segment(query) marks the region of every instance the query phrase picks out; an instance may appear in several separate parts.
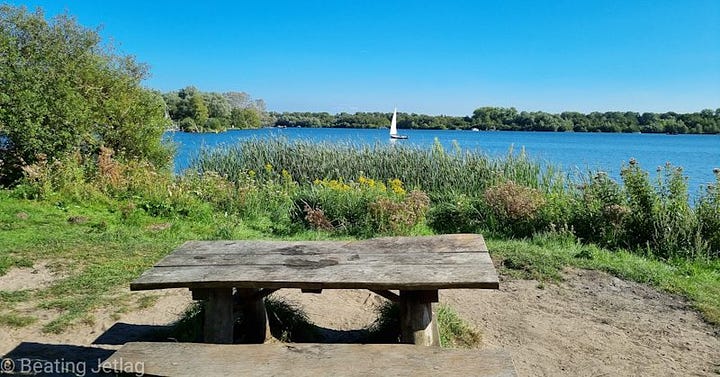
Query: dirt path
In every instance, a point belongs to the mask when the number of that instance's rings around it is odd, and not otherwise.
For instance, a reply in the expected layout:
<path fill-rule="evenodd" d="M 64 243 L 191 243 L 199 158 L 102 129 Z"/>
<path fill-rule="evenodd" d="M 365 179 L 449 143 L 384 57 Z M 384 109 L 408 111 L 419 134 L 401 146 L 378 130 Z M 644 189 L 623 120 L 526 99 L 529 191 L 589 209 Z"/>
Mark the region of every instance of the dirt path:
<path fill-rule="evenodd" d="M 446 293 L 444 300 L 457 310 L 462 317 L 471 321 L 481 330 L 484 336 L 483 347 L 492 348 L 500 347 L 512 352 L 519 374 L 525 376 L 706 376 L 720 374 L 720 331 L 704 322 L 696 312 L 690 309 L 685 299 L 658 292 L 644 285 L 624 281 L 596 271 L 571 271 L 566 276 L 566 282 L 559 285 L 546 285 L 544 289 L 538 289 L 538 283 L 533 281 L 512 281 L 503 283 L 500 291 L 477 294 L 455 291 Z"/>
<path fill-rule="evenodd" d="M 513 355 L 519 376 L 720 376 L 720 330 L 705 323 L 684 299 L 659 292 L 640 284 L 626 282 L 603 273 L 592 271 L 568 271 L 564 283 L 546 284 L 541 288 L 538 282 L 525 280 L 502 281 L 500 291 L 457 290 L 441 292 L 441 301 L 452 306 L 459 315 L 479 329 L 483 337 L 482 348 L 503 348 Z M 140 339 L 152 333 L 153 327 L 174 321 L 190 301 L 188 290 L 162 290 L 158 301 L 150 308 L 125 314 L 115 321 L 107 312 L 97 312 L 95 323 L 78 325 L 65 334 L 49 335 L 40 332 L 41 323 L 18 329 L 3 328 L 0 332 L 0 354 L 43 356 L 68 357 L 85 352 L 87 360 L 108 356 L 112 349 L 126 341 Z M 366 291 L 325 291 L 321 294 L 303 294 L 293 289 L 276 293 L 302 306 L 312 321 L 319 326 L 340 330 L 359 329 L 371 323 L 376 316 L 373 308 L 384 300 Z M 0 287 L 5 278 L 10 275 L 0 276 Z"/>
<path fill-rule="evenodd" d="M 597 271 L 567 271 L 565 283 L 547 284 L 541 289 L 537 281 L 521 280 L 503 281 L 499 291 L 455 290 L 441 292 L 441 302 L 447 303 L 464 319 L 478 328 L 483 336 L 482 348 L 501 348 L 511 352 L 520 376 L 705 376 L 720 375 L 720 330 L 705 323 L 697 313 L 689 308 L 687 301 L 679 297 L 661 293 L 644 285 L 625 281 Z M 306 295 L 293 291 L 286 291 L 283 296 L 301 304 L 313 322 L 322 327 L 349 329 L 361 328 L 374 320 L 372 305 L 379 303 L 377 296 L 363 291 L 329 291 L 319 295 Z"/>

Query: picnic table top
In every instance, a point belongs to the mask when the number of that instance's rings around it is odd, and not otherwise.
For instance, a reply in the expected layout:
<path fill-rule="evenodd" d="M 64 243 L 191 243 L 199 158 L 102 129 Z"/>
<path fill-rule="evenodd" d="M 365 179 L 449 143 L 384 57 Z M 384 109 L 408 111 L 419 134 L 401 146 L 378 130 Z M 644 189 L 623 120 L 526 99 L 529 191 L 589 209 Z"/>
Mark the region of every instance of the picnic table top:
<path fill-rule="evenodd" d="M 172 288 L 283 288 L 324 289 L 431 290 L 457 288 L 473 288 L 498 289 L 498 277 L 482 236 L 477 233 L 418 237 L 387 237 L 356 241 L 190 241 L 185 243 L 131 283 L 130 290 L 142 290 Z"/>

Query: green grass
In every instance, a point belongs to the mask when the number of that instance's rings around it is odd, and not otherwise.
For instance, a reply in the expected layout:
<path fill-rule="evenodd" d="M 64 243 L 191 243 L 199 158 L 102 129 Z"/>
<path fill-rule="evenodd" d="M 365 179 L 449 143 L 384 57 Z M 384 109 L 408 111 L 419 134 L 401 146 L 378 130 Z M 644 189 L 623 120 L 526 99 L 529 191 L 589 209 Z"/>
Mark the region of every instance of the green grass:
<path fill-rule="evenodd" d="M 280 238 L 270 232 L 261 232 L 234 214 L 208 216 L 205 210 L 191 211 L 185 215 L 151 216 L 141 209 L 128 216 L 120 209 L 126 202 L 110 200 L 100 203 L 61 203 L 57 201 L 15 199 L 8 191 L 0 191 L 0 276 L 15 266 L 30 266 L 41 261 L 65 277 L 38 291 L 0 292 L 0 303 L 6 310 L 4 324 L 28 322 L 13 307 L 20 302 L 58 313 L 51 321 L 42 325 L 46 332 L 63 332 L 77 323 L 89 320 L 89 314 L 99 307 L 112 308 L 116 311 L 129 310 L 131 298 L 120 290 L 147 268 L 186 240 L 231 238 L 238 239 Z M 527 240 L 508 240 L 488 239 L 488 245 L 501 273 L 512 277 L 537 279 L 543 282 L 561 279 L 563 269 L 568 266 L 601 270 L 623 278 L 649 284 L 662 290 L 686 296 L 710 323 L 720 324 L 720 261 L 699 259 L 692 260 L 682 259 L 663 261 L 625 251 L 610 251 L 593 246 L 580 244 L 572 236 L 543 235 Z M 304 230 L 288 235 L 284 239 L 335 239 L 332 233 Z M 81 223 L 70 223 L 68 218 L 81 215 L 88 220 Z M 169 223 L 168 229 L 152 230 L 149 225 Z M 431 231 L 425 227 L 420 234 L 427 234 Z M 149 301 L 138 306 L 152 305 Z"/>
<path fill-rule="evenodd" d="M 481 335 L 477 330 L 473 328 L 465 321 L 448 305 L 439 305 L 437 309 L 437 318 L 440 337 L 440 342 L 442 347 L 453 348 L 472 348 L 478 346 L 481 341 Z"/>
<path fill-rule="evenodd" d="M 14 266 L 31 266 L 39 261 L 47 262 L 52 268 L 64 271 L 66 276 L 34 295 L 39 308 L 57 311 L 60 315 L 44 326 L 44 330 L 50 332 L 62 332 L 95 308 L 119 306 L 127 299 L 118 294 L 119 288 L 125 286 L 142 272 L 184 241 L 192 239 L 215 239 L 218 226 L 228 229 L 225 235 L 234 238 L 262 238 L 267 236 L 242 226 L 236 218 L 220 216 L 212 218 L 194 216 L 154 217 L 140 211 L 130 219 L 124 218 L 119 209 L 121 202 L 93 203 L 83 205 L 18 199 L 12 198 L 7 191 L 0 191 L 0 229 L 3 229 L 0 244 L 0 276 Z M 3 292 L 0 296 L 2 303 L 29 299 L 29 293 Z M 148 227 L 158 223 L 171 223 L 170 228 L 163 230 L 153 230 Z M 77 216 L 86 217 L 87 221 L 80 223 L 73 223 L 67 220 Z"/>
<path fill-rule="evenodd" d="M 0 291 L 0 303 L 7 306 L 26 301 L 30 299 L 32 295 L 32 292 L 28 290 L 19 290 L 17 291 Z"/>
<path fill-rule="evenodd" d="M 0 315 L 0 326 L 19 327 L 24 327 L 32 324 L 37 321 L 36 317 L 22 315 L 14 313 L 4 313 Z"/>

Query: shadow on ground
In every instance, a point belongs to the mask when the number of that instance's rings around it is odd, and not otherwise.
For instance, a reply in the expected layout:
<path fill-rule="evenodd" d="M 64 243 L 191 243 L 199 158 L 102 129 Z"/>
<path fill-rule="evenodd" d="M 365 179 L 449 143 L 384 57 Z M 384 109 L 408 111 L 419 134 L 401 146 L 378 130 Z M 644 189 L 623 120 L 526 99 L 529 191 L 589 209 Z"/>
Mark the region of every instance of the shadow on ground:
<path fill-rule="evenodd" d="M 110 375 L 99 369 L 99 364 L 114 353 L 114 349 L 108 349 L 100 347 L 80 346 L 57 344 L 48 344 L 29 342 L 23 342 L 2 358 L 2 375 L 65 376 L 105 376 Z"/>

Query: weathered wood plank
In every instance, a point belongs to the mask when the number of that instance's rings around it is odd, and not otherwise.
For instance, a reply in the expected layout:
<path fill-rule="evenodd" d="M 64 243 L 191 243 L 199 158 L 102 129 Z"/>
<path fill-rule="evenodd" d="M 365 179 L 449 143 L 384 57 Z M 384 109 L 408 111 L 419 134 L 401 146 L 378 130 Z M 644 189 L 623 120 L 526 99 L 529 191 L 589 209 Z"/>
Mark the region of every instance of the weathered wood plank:
<path fill-rule="evenodd" d="M 500 350 L 475 350 L 443 349 L 436 347 L 419 347 L 411 345 L 305 344 L 223 345 L 185 343 L 128 343 L 103 363 L 104 369 L 119 372 L 166 376 L 224 376 L 228 375 L 247 376 L 309 377 L 322 376 L 405 376 L 420 377 L 444 375 L 452 376 L 515 377 L 516 373 L 510 355 Z"/>
<path fill-rule="evenodd" d="M 288 266 L 284 265 L 255 265 L 155 267 L 147 271 L 131 284 L 131 290 L 139 290 L 186 287 L 191 288 L 207 288 L 229 286 L 241 288 L 289 288 L 312 289 L 392 289 L 423 290 L 461 288 L 475 288 L 498 289 L 498 276 L 487 253 L 477 253 L 478 259 L 475 263 L 463 265 L 399 265 L 387 264 L 351 265 L 347 264 L 307 265 Z"/>
<path fill-rule="evenodd" d="M 291 256 L 276 254 L 220 254 L 214 253 L 189 255 L 185 254 L 171 254 L 157 263 L 154 267 L 195 266 L 240 265 L 270 265 L 303 266 L 312 267 L 316 265 L 331 264 L 369 265 L 378 264 L 431 265 L 446 264 L 451 265 L 481 263 L 485 261 L 482 252 L 450 253 L 399 253 L 330 253 L 318 255 L 311 255 Z"/>
<path fill-rule="evenodd" d="M 454 234 L 422 237 L 386 237 L 355 241 L 264 241 L 260 240 L 224 241 L 188 241 L 179 247 L 173 254 L 204 254 L 208 253 L 231 254 L 261 254 L 302 255 L 314 255 L 326 253 L 344 253 L 348 252 L 369 253 L 429 252 L 436 253 L 488 252 L 483 236 L 476 234 Z"/>
<path fill-rule="evenodd" d="M 205 314 L 204 319 L 204 342 L 208 343 L 229 344 L 233 343 L 233 300 L 232 296 L 233 292 L 232 288 L 219 288 L 207 290 L 207 297 Z"/>
<path fill-rule="evenodd" d="M 439 334 L 437 324 L 437 320 L 433 314 L 432 307 L 432 302 L 437 302 L 438 298 L 438 293 L 435 289 L 434 291 L 400 291 L 400 315 L 401 321 L 400 325 L 402 342 L 422 346 L 440 346 Z"/>

